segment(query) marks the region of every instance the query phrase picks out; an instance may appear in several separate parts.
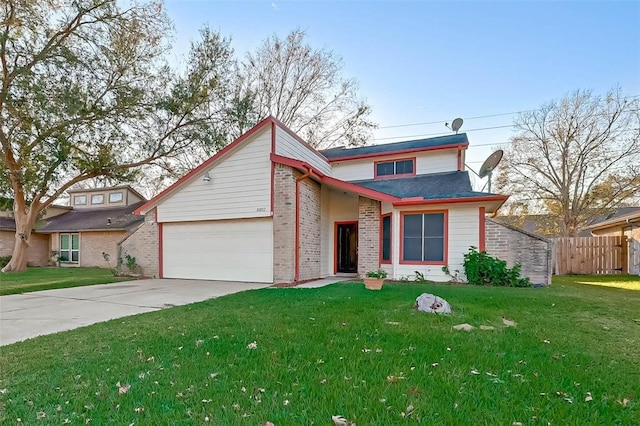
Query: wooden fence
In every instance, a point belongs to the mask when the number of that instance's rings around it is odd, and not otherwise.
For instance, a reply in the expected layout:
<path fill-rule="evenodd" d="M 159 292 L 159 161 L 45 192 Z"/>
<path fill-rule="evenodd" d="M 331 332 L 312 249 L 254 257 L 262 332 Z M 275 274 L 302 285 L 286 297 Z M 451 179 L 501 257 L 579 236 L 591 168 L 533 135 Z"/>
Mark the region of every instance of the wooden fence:
<path fill-rule="evenodd" d="M 626 237 L 616 236 L 601 236 L 599 237 L 563 237 L 555 240 L 555 270 L 557 275 L 578 274 L 619 274 L 629 272 L 629 244 Z"/>

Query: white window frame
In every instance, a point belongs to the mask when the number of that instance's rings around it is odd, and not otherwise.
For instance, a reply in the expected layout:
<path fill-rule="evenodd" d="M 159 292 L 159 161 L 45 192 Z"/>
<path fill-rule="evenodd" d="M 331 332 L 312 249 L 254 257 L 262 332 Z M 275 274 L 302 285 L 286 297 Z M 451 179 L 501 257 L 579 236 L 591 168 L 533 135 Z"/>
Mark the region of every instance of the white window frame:
<path fill-rule="evenodd" d="M 67 253 L 67 260 L 61 260 L 61 263 L 66 263 L 75 264 L 79 263 L 80 247 L 80 233 L 61 233 L 59 236 L 59 255 L 61 259 L 63 253 L 62 244 L 62 240 L 63 236 L 68 237 L 69 245 L 68 243 L 68 248 L 63 251 Z M 77 248 L 73 248 L 73 237 L 77 235 L 77 242 L 78 240 Z M 77 253 L 77 260 L 73 260 L 73 253 Z"/>

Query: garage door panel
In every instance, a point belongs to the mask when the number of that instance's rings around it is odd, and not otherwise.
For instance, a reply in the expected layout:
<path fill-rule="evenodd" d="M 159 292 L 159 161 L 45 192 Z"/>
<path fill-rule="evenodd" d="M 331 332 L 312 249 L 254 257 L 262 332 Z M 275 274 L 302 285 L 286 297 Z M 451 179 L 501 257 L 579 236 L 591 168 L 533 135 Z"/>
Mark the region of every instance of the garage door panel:
<path fill-rule="evenodd" d="M 273 231 L 271 218 L 250 219 L 184 223 L 163 223 L 163 276 L 167 278 L 180 278 L 259 282 L 273 282 Z"/>

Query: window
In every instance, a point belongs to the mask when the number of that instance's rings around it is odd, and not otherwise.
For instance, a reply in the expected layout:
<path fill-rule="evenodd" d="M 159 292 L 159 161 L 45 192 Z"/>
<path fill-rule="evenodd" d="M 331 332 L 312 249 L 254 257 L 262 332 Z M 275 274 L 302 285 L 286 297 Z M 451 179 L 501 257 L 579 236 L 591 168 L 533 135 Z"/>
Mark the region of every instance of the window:
<path fill-rule="evenodd" d="M 96 194 L 91 196 L 91 204 L 103 204 L 104 202 L 104 195 L 102 194 Z"/>
<path fill-rule="evenodd" d="M 62 262 L 77 263 L 79 260 L 79 234 L 60 234 L 60 261 Z"/>
<path fill-rule="evenodd" d="M 109 196 L 109 203 L 118 203 L 122 201 L 123 199 L 123 193 L 121 192 L 116 192 L 114 193 L 110 193 Z"/>
<path fill-rule="evenodd" d="M 381 263 L 391 263 L 391 214 L 387 214 L 382 216 L 381 224 L 382 228 L 381 233 Z"/>
<path fill-rule="evenodd" d="M 447 219 L 445 212 L 431 212 L 429 213 L 406 213 L 402 215 L 403 228 L 402 235 L 402 257 L 401 261 L 405 263 L 423 263 L 446 264 L 446 231 L 447 227 L 446 223 Z"/>
<path fill-rule="evenodd" d="M 375 168 L 374 173 L 375 178 L 396 176 L 403 175 L 415 175 L 415 158 L 413 159 L 407 159 L 379 162 L 374 163 Z"/>
<path fill-rule="evenodd" d="M 86 195 L 78 195 L 74 197 L 74 205 L 86 205 L 87 203 L 87 199 Z"/>

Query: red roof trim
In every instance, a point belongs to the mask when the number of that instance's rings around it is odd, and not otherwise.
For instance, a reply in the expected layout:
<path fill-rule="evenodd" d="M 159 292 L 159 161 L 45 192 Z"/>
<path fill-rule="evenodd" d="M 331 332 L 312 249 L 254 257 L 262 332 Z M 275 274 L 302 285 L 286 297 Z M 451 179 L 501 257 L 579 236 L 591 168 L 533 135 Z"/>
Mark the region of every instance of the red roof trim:
<path fill-rule="evenodd" d="M 392 204 L 395 207 L 437 204 L 448 204 L 467 203 L 478 202 L 501 201 L 503 204 L 508 198 L 508 196 L 502 195 L 490 195 L 486 196 L 482 196 L 457 198 L 437 199 L 425 199 L 419 200 L 415 198 L 403 199 Z"/>
<path fill-rule="evenodd" d="M 335 162 L 356 160 L 375 157 L 379 157 L 410 153 L 432 151 L 438 150 L 453 149 L 465 149 L 469 146 L 468 142 L 463 144 L 453 144 L 443 145 L 432 147 L 417 148 L 384 152 L 358 155 L 343 157 L 339 157 L 328 159 L 329 163 Z"/>
<path fill-rule="evenodd" d="M 333 178 L 326 175 L 312 166 L 302 161 L 273 154 L 271 156 L 271 161 L 281 164 L 296 168 L 302 171 L 310 170 L 317 179 L 322 183 L 328 184 L 346 190 L 357 193 L 366 197 L 386 202 L 397 202 L 401 200 L 400 198 L 396 197 L 380 192 L 363 187 L 359 185 Z"/>
<path fill-rule="evenodd" d="M 133 212 L 134 214 L 139 215 L 143 214 L 156 205 L 163 199 L 172 193 L 178 188 L 208 167 L 213 163 L 228 155 L 232 150 L 244 141 L 263 129 L 267 125 L 274 122 L 274 117 L 267 117 L 251 129 L 208 159 L 200 165 L 188 173 Z"/>

